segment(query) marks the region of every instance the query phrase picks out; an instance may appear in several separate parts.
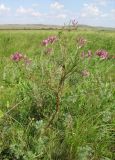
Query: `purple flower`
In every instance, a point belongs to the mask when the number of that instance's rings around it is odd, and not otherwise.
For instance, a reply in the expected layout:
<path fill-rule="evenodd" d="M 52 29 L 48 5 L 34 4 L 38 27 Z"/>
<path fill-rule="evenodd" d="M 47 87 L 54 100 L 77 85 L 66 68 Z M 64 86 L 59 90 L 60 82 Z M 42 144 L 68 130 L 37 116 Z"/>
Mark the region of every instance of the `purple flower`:
<path fill-rule="evenodd" d="M 87 42 L 86 39 L 85 39 L 81 37 L 77 40 L 77 41 L 79 48 L 83 47 L 86 43 Z"/>
<path fill-rule="evenodd" d="M 97 50 L 96 53 L 96 55 L 100 57 L 102 59 L 107 59 L 108 57 L 108 52 L 105 50 Z"/>
<path fill-rule="evenodd" d="M 23 57 L 23 55 L 21 53 L 17 52 L 15 53 L 12 55 L 11 54 L 11 59 L 16 62 L 20 61 Z"/>
<path fill-rule="evenodd" d="M 31 62 L 31 61 L 26 55 L 22 55 L 22 53 L 17 52 L 11 55 L 11 59 L 16 62 L 22 61 L 26 64 L 30 64 Z"/>
<path fill-rule="evenodd" d="M 51 44 L 57 40 L 57 37 L 55 36 L 52 36 L 48 37 L 49 44 L 50 42 Z"/>
<path fill-rule="evenodd" d="M 77 19 L 73 19 L 71 22 L 74 27 L 76 27 L 78 23 L 79 22 L 75 20 Z"/>
<path fill-rule="evenodd" d="M 42 45 L 47 46 L 49 43 L 48 39 L 46 39 L 42 41 Z"/>
<path fill-rule="evenodd" d="M 51 36 L 46 39 L 42 41 L 42 45 L 47 46 L 49 45 L 47 44 L 51 44 L 54 43 L 57 39 L 57 37 L 55 36 Z"/>

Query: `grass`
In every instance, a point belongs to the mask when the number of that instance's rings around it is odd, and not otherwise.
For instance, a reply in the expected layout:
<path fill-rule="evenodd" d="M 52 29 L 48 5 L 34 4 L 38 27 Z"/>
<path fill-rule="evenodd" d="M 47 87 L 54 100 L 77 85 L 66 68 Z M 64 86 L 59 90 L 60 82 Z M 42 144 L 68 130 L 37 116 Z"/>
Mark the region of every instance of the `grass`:
<path fill-rule="evenodd" d="M 114 117 L 115 99 L 115 91 L 114 89 L 115 83 L 114 64 L 115 60 L 111 58 L 103 60 L 94 54 L 97 49 L 104 49 L 108 51 L 110 55 L 114 55 L 115 47 L 115 32 L 111 31 L 86 30 L 82 31 L 64 31 L 64 32 L 52 30 L 42 31 L 26 30 L 15 31 L 13 30 L 5 31 L 0 31 L 0 159 L 3 160 L 35 160 L 39 159 L 50 160 L 113 160 L 115 148 L 114 143 L 114 134 L 115 122 Z M 52 35 L 56 35 L 59 39 L 52 45 L 47 46 L 53 48 L 52 53 L 47 54 L 45 47 L 41 45 L 42 40 Z M 31 59 L 31 63 L 25 65 L 24 61 L 17 62 L 13 62 L 9 56 L 17 51 L 19 51 Z M 83 48 L 79 49 L 76 39 L 79 37 L 83 37 L 87 39 L 87 43 Z M 81 58 L 81 52 L 83 51 L 88 52 L 88 49 L 92 51 L 92 58 Z M 88 76 L 83 76 L 82 71 L 87 70 L 89 74 Z"/>

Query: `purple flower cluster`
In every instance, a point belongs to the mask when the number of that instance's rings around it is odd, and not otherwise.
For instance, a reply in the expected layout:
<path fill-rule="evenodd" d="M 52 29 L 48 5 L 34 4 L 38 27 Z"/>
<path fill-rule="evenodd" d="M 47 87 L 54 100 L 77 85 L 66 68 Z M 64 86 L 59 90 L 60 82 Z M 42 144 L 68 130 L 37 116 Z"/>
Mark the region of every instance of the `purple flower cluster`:
<path fill-rule="evenodd" d="M 80 49 L 82 47 L 86 44 L 87 40 L 81 37 L 78 39 L 77 38 L 77 42 Z"/>
<path fill-rule="evenodd" d="M 107 59 L 108 57 L 108 52 L 105 50 L 97 50 L 96 53 L 96 55 L 100 57 L 102 59 Z"/>
<path fill-rule="evenodd" d="M 98 50 L 95 52 L 95 56 L 96 55 L 99 57 L 104 60 L 105 59 L 114 59 L 115 57 L 113 56 L 109 56 L 109 54 L 106 50 L 100 49 L 102 50 Z M 93 55 L 91 50 L 88 50 L 87 54 L 85 54 L 84 50 L 81 54 L 81 57 L 84 58 L 89 58 L 93 56 L 91 55 Z"/>
<path fill-rule="evenodd" d="M 11 59 L 16 62 L 17 62 L 23 59 L 23 55 L 21 53 L 17 52 L 11 55 Z"/>
<path fill-rule="evenodd" d="M 42 43 L 43 46 L 48 46 L 48 44 L 50 44 L 54 43 L 57 39 L 57 37 L 55 36 L 52 36 L 48 37 L 48 38 L 43 40 Z"/>
<path fill-rule="evenodd" d="M 15 53 L 11 55 L 11 60 L 16 61 L 14 62 L 18 62 L 22 60 L 26 63 L 24 64 L 30 64 L 31 62 L 30 58 L 29 60 L 28 57 L 19 52 L 15 52 Z"/>
<path fill-rule="evenodd" d="M 47 46 L 49 42 L 48 41 L 47 39 L 46 39 L 42 41 L 42 45 Z"/>

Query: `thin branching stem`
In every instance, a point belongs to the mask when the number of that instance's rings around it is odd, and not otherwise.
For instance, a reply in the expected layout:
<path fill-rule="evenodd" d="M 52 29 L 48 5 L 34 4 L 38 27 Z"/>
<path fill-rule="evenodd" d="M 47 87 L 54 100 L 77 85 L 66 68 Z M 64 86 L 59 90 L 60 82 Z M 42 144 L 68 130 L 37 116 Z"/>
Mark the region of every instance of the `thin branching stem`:
<path fill-rule="evenodd" d="M 62 72 L 58 87 L 56 94 L 55 92 L 56 104 L 56 109 L 54 113 L 52 115 L 46 127 L 47 128 L 51 125 L 54 120 L 56 116 L 59 112 L 60 108 L 60 100 L 62 91 L 64 86 L 64 82 L 66 77 L 65 76 L 65 67 L 63 64 L 62 68 Z"/>

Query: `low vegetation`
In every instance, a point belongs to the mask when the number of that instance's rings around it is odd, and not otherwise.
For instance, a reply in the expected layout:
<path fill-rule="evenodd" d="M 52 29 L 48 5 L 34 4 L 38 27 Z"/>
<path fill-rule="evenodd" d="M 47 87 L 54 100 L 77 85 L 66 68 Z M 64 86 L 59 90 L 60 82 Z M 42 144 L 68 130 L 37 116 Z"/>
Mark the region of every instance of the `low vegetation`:
<path fill-rule="evenodd" d="M 115 99 L 115 75 L 114 71 L 115 57 L 115 32 L 111 31 L 97 31 L 90 30 L 78 31 L 75 29 L 74 31 L 68 30 L 52 31 L 37 31 L 31 30 L 11 31 L 0 31 L 0 160 L 37 160 L 41 159 L 46 160 L 113 160 L 115 149 L 114 143 L 115 123 L 114 117 Z"/>

